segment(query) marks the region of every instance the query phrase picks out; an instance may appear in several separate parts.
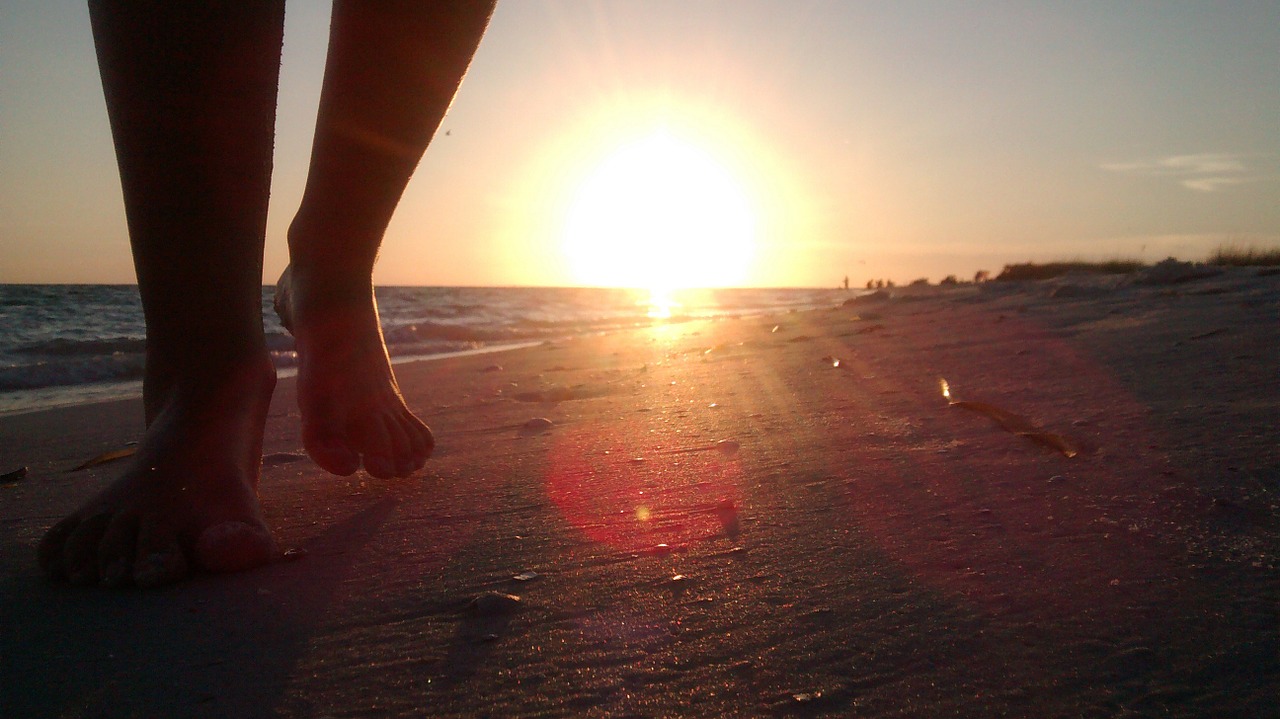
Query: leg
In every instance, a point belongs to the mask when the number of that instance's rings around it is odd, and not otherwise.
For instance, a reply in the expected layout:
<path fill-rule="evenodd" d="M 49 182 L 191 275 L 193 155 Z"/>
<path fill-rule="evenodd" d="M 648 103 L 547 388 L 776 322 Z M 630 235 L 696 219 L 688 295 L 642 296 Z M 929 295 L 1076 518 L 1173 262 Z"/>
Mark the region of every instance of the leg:
<path fill-rule="evenodd" d="M 492 0 L 447 3 L 399 0 L 376 3 L 335 0 L 329 51 L 308 179 L 301 206 L 289 230 L 290 268 L 280 282 L 277 306 L 294 335 L 299 356 L 298 393 L 305 447 L 317 463 L 331 472 L 348 475 L 363 466 L 376 477 L 405 476 L 422 467 L 433 446 L 429 429 L 408 410 L 399 392 L 381 335 L 371 277 L 379 245 L 405 186 L 455 94 L 492 11 Z"/>
<path fill-rule="evenodd" d="M 147 359 L 144 389 L 147 429 L 133 462 L 114 483 L 48 532 L 40 547 L 40 563 L 49 574 L 82 583 L 158 585 L 182 578 L 193 566 L 216 571 L 239 570 L 269 561 L 274 548 L 256 497 L 264 421 L 275 377 L 264 343 L 260 309 L 262 252 L 270 181 L 275 98 L 283 27 L 284 1 L 182 3 L 93 0 L 91 18 L 121 177 L 131 242 L 147 327 Z"/>

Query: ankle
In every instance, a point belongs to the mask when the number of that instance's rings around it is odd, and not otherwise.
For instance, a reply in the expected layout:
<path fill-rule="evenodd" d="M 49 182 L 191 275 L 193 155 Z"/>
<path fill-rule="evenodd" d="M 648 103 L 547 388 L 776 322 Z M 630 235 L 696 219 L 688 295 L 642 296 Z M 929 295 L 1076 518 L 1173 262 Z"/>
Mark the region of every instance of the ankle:
<path fill-rule="evenodd" d="M 150 353 L 147 360 L 144 381 L 144 396 L 149 415 L 164 404 L 175 394 L 201 396 L 214 395 L 225 392 L 242 393 L 246 395 L 270 395 L 276 383 L 276 373 L 268 352 L 264 349 L 258 352 L 211 352 L 203 357 L 183 361 Z"/>
<path fill-rule="evenodd" d="M 283 287 L 277 289 L 277 297 L 287 303 L 295 321 L 299 312 L 311 316 L 353 312 L 364 313 L 376 307 L 376 300 L 370 271 L 359 270 L 353 271 L 349 268 L 335 267 L 328 263 L 310 264 L 292 264 L 281 279 Z"/>

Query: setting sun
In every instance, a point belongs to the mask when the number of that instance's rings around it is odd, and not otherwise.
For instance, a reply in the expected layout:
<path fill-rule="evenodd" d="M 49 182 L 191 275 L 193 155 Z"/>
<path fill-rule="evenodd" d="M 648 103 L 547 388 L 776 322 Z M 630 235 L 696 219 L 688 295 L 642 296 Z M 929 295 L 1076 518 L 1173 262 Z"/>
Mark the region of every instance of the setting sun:
<path fill-rule="evenodd" d="M 739 181 L 707 151 L 676 136 L 661 131 L 617 148 L 590 172 L 575 193 L 565 223 L 563 247 L 576 280 L 587 285 L 646 288 L 660 294 L 678 288 L 735 286 L 746 281 L 755 252 L 756 216 Z"/>

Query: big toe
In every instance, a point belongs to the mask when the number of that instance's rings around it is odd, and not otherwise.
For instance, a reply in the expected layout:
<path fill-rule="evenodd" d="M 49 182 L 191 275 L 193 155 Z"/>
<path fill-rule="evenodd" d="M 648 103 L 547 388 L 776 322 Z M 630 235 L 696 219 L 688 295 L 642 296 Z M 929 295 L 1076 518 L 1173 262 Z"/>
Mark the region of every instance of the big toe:
<path fill-rule="evenodd" d="M 196 560 L 204 570 L 212 572 L 231 572 L 240 571 L 264 565 L 270 562 L 275 553 L 276 545 L 270 532 L 263 526 L 240 521 L 228 521 L 208 527 L 200 534 L 195 547 Z"/>
<path fill-rule="evenodd" d="M 356 472 L 360 466 L 360 457 L 345 440 L 342 432 L 322 425 L 311 425 L 304 428 L 303 437 L 304 447 L 311 458 L 321 467 L 332 474 L 348 476 Z"/>

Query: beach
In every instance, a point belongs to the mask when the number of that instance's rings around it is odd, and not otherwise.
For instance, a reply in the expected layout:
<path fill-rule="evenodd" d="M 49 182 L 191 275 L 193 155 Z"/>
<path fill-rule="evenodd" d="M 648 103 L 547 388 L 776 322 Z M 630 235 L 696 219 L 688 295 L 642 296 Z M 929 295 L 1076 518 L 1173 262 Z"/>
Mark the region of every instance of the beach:
<path fill-rule="evenodd" d="M 157 591 L 80 589 L 46 583 L 35 568 L 35 546 L 46 529 L 113 478 L 118 463 L 67 471 L 141 437 L 141 401 L 123 400 L 0 417 L 0 473 L 27 466 L 26 477 L 0 486 L 0 715 L 18 717 L 750 716 L 967 717 L 1277 717 L 1280 662 L 1280 274 L 1253 268 L 1229 268 L 1206 276 L 1067 276 L 1051 280 L 901 288 L 814 310 L 615 329 L 503 352 L 396 365 L 405 399 L 434 430 L 438 449 L 424 471 L 402 480 L 328 476 L 302 454 L 292 379 L 280 380 L 268 421 L 259 497 L 285 555 L 277 564 L 237 575 L 207 576 Z"/>

